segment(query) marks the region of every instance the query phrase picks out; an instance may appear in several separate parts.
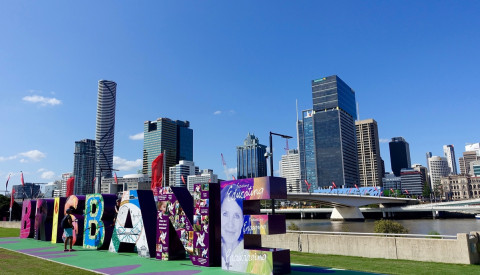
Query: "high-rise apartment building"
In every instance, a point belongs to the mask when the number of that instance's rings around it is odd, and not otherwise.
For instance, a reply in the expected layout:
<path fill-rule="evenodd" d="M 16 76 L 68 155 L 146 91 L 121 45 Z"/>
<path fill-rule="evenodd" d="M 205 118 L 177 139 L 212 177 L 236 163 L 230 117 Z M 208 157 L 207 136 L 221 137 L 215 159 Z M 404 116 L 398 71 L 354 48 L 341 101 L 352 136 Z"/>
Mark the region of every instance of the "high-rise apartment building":
<path fill-rule="evenodd" d="M 428 159 L 430 169 L 429 174 L 431 181 L 431 190 L 434 190 L 436 185 L 440 184 L 440 179 L 443 177 L 448 176 L 448 175 L 450 171 L 446 158 L 437 156 L 432 156 L 432 157 Z"/>
<path fill-rule="evenodd" d="M 371 119 L 355 121 L 356 129 L 359 173 L 360 185 L 364 187 L 373 186 L 381 186 L 382 180 L 382 172 L 379 142 L 377 121 Z"/>
<path fill-rule="evenodd" d="M 267 167 L 265 155 L 266 151 L 266 146 L 259 143 L 258 138 L 253 135 L 249 133 L 244 141 L 244 144 L 241 146 L 237 146 L 237 179 L 261 177 L 267 176 Z"/>
<path fill-rule="evenodd" d="M 282 155 L 281 159 L 279 163 L 280 173 L 280 177 L 286 178 L 287 192 L 300 192 L 300 162 L 298 150 L 294 149 L 290 149 L 292 150 L 288 150 L 286 155 Z"/>
<path fill-rule="evenodd" d="M 67 187 L 67 183 L 68 179 L 70 179 L 73 175 L 73 173 L 69 172 L 67 173 L 62 173 L 61 184 L 61 197 L 66 197 Z"/>
<path fill-rule="evenodd" d="M 427 168 L 423 166 L 420 164 L 413 164 L 412 167 L 412 169 L 421 173 L 422 179 L 422 184 L 423 184 L 428 181 L 428 172 Z"/>
<path fill-rule="evenodd" d="M 75 141 L 74 164 L 73 170 L 74 182 L 74 195 L 83 195 L 95 193 L 94 183 L 96 163 L 95 161 L 96 153 L 95 140 L 87 139 L 83 139 L 85 140 Z"/>
<path fill-rule="evenodd" d="M 146 121 L 144 124 L 144 136 L 143 159 L 143 174 L 147 174 L 151 176 L 151 167 L 152 163 L 161 153 L 165 153 L 164 159 L 166 168 L 165 173 L 165 182 L 169 183 L 169 169 L 177 164 L 180 160 L 193 161 L 193 130 L 189 128 L 190 124 L 189 121 L 172 120 L 168 118 L 159 118 L 155 121 Z"/>
<path fill-rule="evenodd" d="M 107 80 L 100 80 L 98 83 L 97 117 L 96 122 L 96 137 L 95 141 L 96 149 L 96 178 L 100 180 L 102 176 L 107 178 L 112 176 L 113 164 L 114 140 L 115 121 L 116 89 L 117 85 L 115 82 Z M 100 186 L 96 185 L 96 193 L 100 192 Z"/>
<path fill-rule="evenodd" d="M 476 151 L 465 151 L 467 152 L 463 152 L 463 157 L 461 157 L 459 158 L 460 170 L 460 174 L 465 175 L 471 175 L 470 167 L 470 163 L 475 161 L 480 160 L 480 156 L 479 155 L 478 156 Z"/>
<path fill-rule="evenodd" d="M 195 166 L 194 162 L 193 161 L 189 161 L 181 160 L 177 165 L 170 167 L 169 172 L 169 186 L 180 187 L 187 187 L 187 180 L 188 176 L 193 175 L 195 175 L 199 173 L 199 167 Z"/>
<path fill-rule="evenodd" d="M 307 188 L 305 180 L 310 184 L 312 189 L 317 189 L 317 178 L 315 152 L 315 147 L 313 125 L 313 110 L 306 110 L 302 112 L 302 119 L 297 121 L 298 141 L 299 150 L 300 170 L 301 180 L 300 184 L 302 192 L 307 192 Z"/>
<path fill-rule="evenodd" d="M 403 137 L 394 137 L 389 143 L 391 166 L 392 171 L 397 177 L 400 176 L 401 170 L 403 168 L 410 168 L 411 166 L 410 154 L 409 145 Z"/>
<path fill-rule="evenodd" d="M 447 160 L 451 175 L 456 175 L 457 173 L 457 168 L 455 155 L 454 146 L 452 145 L 445 145 L 443 146 L 444 156 Z"/>
<path fill-rule="evenodd" d="M 355 92 L 348 85 L 337 76 L 333 75 L 328 77 L 312 80 L 313 122 L 313 137 L 315 150 L 316 180 L 316 185 L 320 188 L 330 186 L 333 181 L 338 186 L 351 187 L 359 183 L 358 163 L 355 121 L 357 114 L 356 115 Z"/>

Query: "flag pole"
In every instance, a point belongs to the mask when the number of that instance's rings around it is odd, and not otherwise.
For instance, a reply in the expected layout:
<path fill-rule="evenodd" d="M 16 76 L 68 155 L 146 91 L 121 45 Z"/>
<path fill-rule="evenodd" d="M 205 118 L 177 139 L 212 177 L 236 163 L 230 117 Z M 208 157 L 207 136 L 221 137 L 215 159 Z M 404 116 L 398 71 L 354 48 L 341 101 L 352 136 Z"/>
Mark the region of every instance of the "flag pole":
<path fill-rule="evenodd" d="M 166 174 L 165 170 L 166 168 L 165 162 L 166 164 L 166 150 L 164 150 L 164 156 L 162 166 L 163 164 L 163 170 L 162 168 L 163 172 L 162 179 L 163 182 L 162 187 L 166 187 L 165 174 Z"/>

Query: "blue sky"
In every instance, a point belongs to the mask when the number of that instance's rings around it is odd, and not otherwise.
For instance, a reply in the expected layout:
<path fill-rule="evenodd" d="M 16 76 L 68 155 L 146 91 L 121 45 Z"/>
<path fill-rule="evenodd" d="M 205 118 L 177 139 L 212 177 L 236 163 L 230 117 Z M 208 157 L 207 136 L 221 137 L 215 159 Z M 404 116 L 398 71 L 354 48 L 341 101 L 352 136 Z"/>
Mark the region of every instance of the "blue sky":
<path fill-rule="evenodd" d="M 377 119 L 381 141 L 402 135 L 410 144 L 412 163 L 425 164 L 425 151 L 441 156 L 443 144 L 455 144 L 457 159 L 468 142 L 479 142 L 480 131 L 475 122 L 478 114 L 480 47 L 480 3 L 472 1 L 269 1 L 102 1 L 75 3 L 60 1 L 1 1 L 0 8 L 0 92 L 2 106 L 0 113 L 0 180 L 12 173 L 9 187 L 20 182 L 19 170 L 24 172 L 26 182 L 49 182 L 60 178 L 61 173 L 72 172 L 74 141 L 88 138 L 94 139 L 98 80 L 106 79 L 118 82 L 114 156 L 119 176 L 135 172 L 141 165 L 143 141 L 130 138 L 143 131 L 143 122 L 161 117 L 190 121 L 194 134 L 194 160 L 199 167 L 212 169 L 225 179 L 220 154 L 224 154 L 227 165 L 232 171 L 236 165 L 236 146 L 241 144 L 249 131 L 259 137 L 261 143 L 268 144 L 268 131 L 296 136 L 295 99 L 300 110 L 312 107 L 310 80 L 336 74 L 355 90 L 361 119 L 372 118 Z M 285 144 L 281 137 L 274 140 L 275 171 Z M 388 143 L 381 143 L 381 154 L 390 172 Z M 289 143 L 290 148 L 296 148 L 296 139 Z"/>

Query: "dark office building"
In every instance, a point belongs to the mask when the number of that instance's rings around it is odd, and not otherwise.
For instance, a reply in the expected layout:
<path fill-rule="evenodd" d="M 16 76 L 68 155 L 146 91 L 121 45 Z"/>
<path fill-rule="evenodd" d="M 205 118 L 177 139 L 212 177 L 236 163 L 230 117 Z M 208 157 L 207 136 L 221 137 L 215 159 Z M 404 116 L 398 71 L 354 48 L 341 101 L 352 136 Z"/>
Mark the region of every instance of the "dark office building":
<path fill-rule="evenodd" d="M 95 193 L 94 183 L 96 164 L 95 160 L 96 158 L 96 153 L 95 140 L 86 139 L 75 142 L 74 163 L 73 174 L 75 183 L 74 184 L 74 195 L 83 195 Z"/>
<path fill-rule="evenodd" d="M 25 183 L 25 185 L 24 186 L 20 185 L 15 185 L 11 188 L 15 190 L 14 199 L 36 199 L 40 196 L 41 192 L 40 188 L 40 184 L 30 183 Z"/>
<path fill-rule="evenodd" d="M 266 151 L 266 146 L 259 144 L 259 140 L 254 135 L 249 133 L 242 146 L 237 146 L 237 179 L 261 177 L 267 176 L 267 167 L 265 155 Z"/>
<path fill-rule="evenodd" d="M 312 81 L 313 117 L 313 127 L 315 148 L 316 170 L 317 185 L 319 188 L 331 186 L 333 181 L 338 186 L 351 187 L 359 183 L 359 179 L 355 122 L 356 116 L 355 92 L 345 83 L 337 75 L 317 79 Z"/>
<path fill-rule="evenodd" d="M 391 168 L 393 173 L 398 177 L 401 175 L 401 168 L 410 168 L 411 166 L 410 156 L 409 145 L 403 137 L 394 137 L 389 144 L 391 164 Z"/>
<path fill-rule="evenodd" d="M 181 160 L 193 161 L 193 130 L 189 128 L 190 125 L 189 121 L 172 120 L 168 118 L 159 118 L 155 121 L 146 121 L 144 124 L 144 137 L 143 160 L 143 174 L 151 175 L 151 166 L 154 159 L 158 157 L 158 155 L 165 152 L 165 157 L 164 159 L 166 168 L 165 172 L 165 182 L 169 183 L 169 168 L 175 166 Z"/>

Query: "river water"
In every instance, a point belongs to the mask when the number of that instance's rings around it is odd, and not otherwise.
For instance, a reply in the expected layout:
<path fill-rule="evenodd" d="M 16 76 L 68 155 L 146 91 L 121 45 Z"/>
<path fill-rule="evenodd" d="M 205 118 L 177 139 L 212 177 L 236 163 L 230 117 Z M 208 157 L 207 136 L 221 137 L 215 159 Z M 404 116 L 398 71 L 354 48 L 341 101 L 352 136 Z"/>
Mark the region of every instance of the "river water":
<path fill-rule="evenodd" d="M 399 220 L 395 220 L 408 229 L 410 234 L 427 234 L 432 231 L 436 231 L 442 235 L 455 235 L 458 233 L 468 233 L 471 231 L 480 231 L 480 221 L 473 218 L 469 219 L 421 219 Z M 286 219 L 287 226 L 292 222 L 296 224 L 300 229 L 302 231 L 322 231 L 345 232 L 351 232 L 374 233 L 374 224 L 375 220 L 371 219 L 367 219 L 363 222 L 335 221 L 331 221 L 328 219 Z"/>

